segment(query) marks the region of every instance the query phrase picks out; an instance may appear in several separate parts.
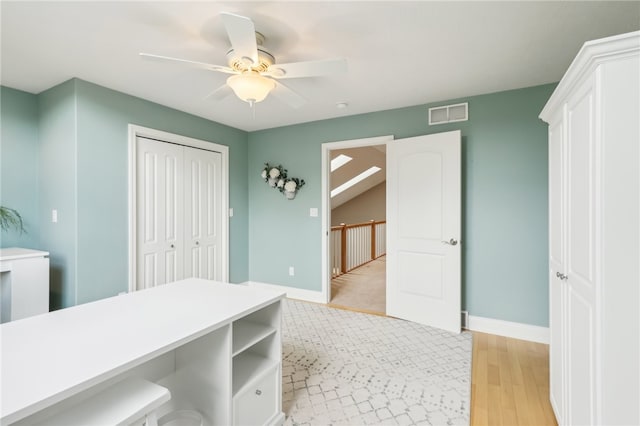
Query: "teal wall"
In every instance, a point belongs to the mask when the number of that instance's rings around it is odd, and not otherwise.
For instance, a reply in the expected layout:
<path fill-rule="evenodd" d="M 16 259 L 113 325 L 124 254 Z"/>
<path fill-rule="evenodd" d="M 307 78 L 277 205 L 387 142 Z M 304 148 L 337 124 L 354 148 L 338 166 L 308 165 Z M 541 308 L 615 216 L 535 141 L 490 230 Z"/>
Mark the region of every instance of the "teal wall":
<path fill-rule="evenodd" d="M 40 225 L 40 247 L 50 253 L 50 304 L 53 309 L 70 306 L 76 303 L 77 279 L 77 199 L 76 195 L 77 177 L 76 150 L 77 142 L 76 138 L 77 110 L 74 81 L 68 81 L 44 92 L 39 95 L 39 133 L 40 155 L 38 164 L 39 170 L 39 187 L 38 198 Z M 51 223 L 51 213 L 54 208 L 58 211 L 58 223 Z"/>
<path fill-rule="evenodd" d="M 230 278 L 231 282 L 256 281 L 319 291 L 321 287 L 321 219 L 308 217 L 310 207 L 321 208 L 321 143 L 393 134 L 397 138 L 461 129 L 463 137 L 463 307 L 472 315 L 543 326 L 548 325 L 547 254 L 547 127 L 536 117 L 554 88 L 554 84 L 437 103 L 469 102 L 470 121 L 436 126 L 427 126 L 427 105 L 397 109 L 248 133 L 79 80 L 73 79 L 36 96 L 2 87 L 2 203 L 19 209 L 27 219 L 28 235 L 3 235 L 2 246 L 27 246 L 51 251 L 52 272 L 52 302 L 57 308 L 107 297 L 127 289 L 128 252 L 127 237 L 127 127 L 130 123 L 226 145 L 230 147 L 230 207 L 234 207 L 234 217 L 230 219 Z M 259 175 L 265 162 L 285 165 L 290 175 L 304 178 L 307 184 L 291 202 L 265 184 Z M 51 224 L 51 208 L 59 209 L 59 223 Z M 288 266 L 296 267 L 295 277 L 288 276 Z"/>
<path fill-rule="evenodd" d="M 39 226 L 38 203 L 38 160 L 39 156 L 38 113 L 38 99 L 36 95 L 0 86 L 0 205 L 15 209 L 19 212 L 23 219 L 26 233 L 21 234 L 14 230 L 0 233 L 0 247 L 12 247 L 17 246 L 39 249 Z"/>
<path fill-rule="evenodd" d="M 473 315 L 543 326 L 548 326 L 547 257 L 547 127 L 537 117 L 556 85 L 546 85 L 443 102 L 437 105 L 459 102 L 469 102 L 470 121 L 433 126 L 427 125 L 427 108 L 432 105 L 410 107 L 253 132 L 249 134 L 249 280 L 319 291 L 321 287 L 321 219 L 308 217 L 309 207 L 321 207 L 321 143 L 392 134 L 397 139 L 458 129 L 462 130 L 463 192 L 463 308 Z M 282 164 L 292 175 L 304 178 L 307 182 L 294 201 L 287 201 L 258 177 L 264 162 Z M 288 266 L 295 266 L 296 276 L 288 276 Z"/>
<path fill-rule="evenodd" d="M 2 242 L 3 246 L 13 245 L 40 248 L 51 253 L 51 302 L 53 310 L 115 295 L 128 290 L 128 124 L 134 124 L 229 146 L 229 206 L 234 208 L 234 216 L 229 223 L 230 252 L 229 257 L 229 278 L 231 282 L 245 282 L 248 278 L 247 132 L 242 131 L 77 79 L 73 79 L 35 96 L 7 88 L 2 88 L 10 107 L 1 111 L 3 130 L 2 160 L 3 204 L 17 200 L 15 206 L 24 212 L 30 232 Z M 21 145 L 3 142 L 19 137 L 32 148 L 28 151 Z M 58 209 L 59 223 L 51 223 L 51 209 Z M 23 185 L 19 183 L 31 174 L 36 177 Z"/>
<path fill-rule="evenodd" d="M 243 282 L 247 280 L 247 227 L 248 223 L 247 178 L 247 133 L 243 131 L 194 116 L 80 80 L 75 80 L 78 106 L 78 196 L 78 283 L 78 303 L 99 299 L 127 290 L 128 272 L 128 207 L 127 192 L 128 124 L 134 124 L 229 146 L 229 179 L 230 185 L 229 206 L 234 208 L 234 215 L 229 224 L 230 252 L 229 278 L 231 282 Z"/>

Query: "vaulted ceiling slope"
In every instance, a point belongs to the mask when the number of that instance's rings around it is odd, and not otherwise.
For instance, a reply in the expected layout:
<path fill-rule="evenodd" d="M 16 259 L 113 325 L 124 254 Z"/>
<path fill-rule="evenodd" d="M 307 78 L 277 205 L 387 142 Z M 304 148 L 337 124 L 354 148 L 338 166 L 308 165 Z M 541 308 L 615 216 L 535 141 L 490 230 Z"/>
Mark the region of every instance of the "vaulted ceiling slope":
<path fill-rule="evenodd" d="M 399 2 L 332 2 L 322 1 L 290 2 L 164 2 L 59 2 L 1 1 L 1 84 L 35 94 L 75 77 L 244 130 L 250 131 L 342 116 L 396 108 L 559 81 L 584 41 L 639 29 L 640 2 L 558 2 Z M 219 13 L 230 12 L 249 17 L 265 38 L 264 46 L 282 63 L 344 57 L 348 62 L 347 72 L 330 76 L 287 80 L 287 85 L 308 100 L 304 106 L 294 109 L 270 95 L 251 112 L 249 105 L 230 95 L 221 102 L 203 98 L 226 81 L 227 75 L 182 65 L 144 61 L 138 53 L 147 52 L 225 66 L 229 42 Z M 347 102 L 347 108 L 335 108 L 338 102 Z"/>
<path fill-rule="evenodd" d="M 369 146 L 354 148 L 336 150 L 332 150 L 330 156 L 332 160 L 341 155 L 351 159 L 340 167 L 332 171 L 330 177 L 330 187 L 332 194 L 330 198 L 331 206 L 331 210 L 345 203 L 371 189 L 377 185 L 386 181 L 386 145 L 379 146 Z M 377 167 L 379 170 L 353 185 L 348 187 L 334 196 L 333 191 L 372 167 Z"/>

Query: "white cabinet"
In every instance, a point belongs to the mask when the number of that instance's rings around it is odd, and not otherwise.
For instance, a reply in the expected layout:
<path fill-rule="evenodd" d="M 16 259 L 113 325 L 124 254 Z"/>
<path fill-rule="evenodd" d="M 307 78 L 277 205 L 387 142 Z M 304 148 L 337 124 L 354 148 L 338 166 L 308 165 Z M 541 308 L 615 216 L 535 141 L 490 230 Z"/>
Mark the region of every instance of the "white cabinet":
<path fill-rule="evenodd" d="M 276 417 L 281 416 L 278 411 L 279 389 L 279 371 L 276 365 L 274 365 L 264 371 L 240 390 L 234 394 L 233 407 L 233 425 L 252 425 L 281 424 L 284 417 L 275 421 Z"/>
<path fill-rule="evenodd" d="M 49 252 L 20 248 L 5 248 L 0 250 L 0 322 L 3 323 L 49 312 Z"/>
<path fill-rule="evenodd" d="M 585 43 L 540 115 L 549 125 L 549 213 L 550 345 L 550 399 L 559 424 L 640 424 L 640 334 L 640 171 L 640 31 Z"/>

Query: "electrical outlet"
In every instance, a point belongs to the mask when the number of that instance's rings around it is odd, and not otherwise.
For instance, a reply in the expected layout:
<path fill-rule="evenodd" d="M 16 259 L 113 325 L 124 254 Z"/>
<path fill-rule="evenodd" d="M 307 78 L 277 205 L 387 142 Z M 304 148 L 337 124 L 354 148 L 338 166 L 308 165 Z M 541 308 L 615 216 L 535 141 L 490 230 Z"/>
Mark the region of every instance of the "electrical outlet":
<path fill-rule="evenodd" d="M 291 266 L 289 268 L 289 276 L 293 276 L 295 275 L 294 268 L 295 267 Z"/>

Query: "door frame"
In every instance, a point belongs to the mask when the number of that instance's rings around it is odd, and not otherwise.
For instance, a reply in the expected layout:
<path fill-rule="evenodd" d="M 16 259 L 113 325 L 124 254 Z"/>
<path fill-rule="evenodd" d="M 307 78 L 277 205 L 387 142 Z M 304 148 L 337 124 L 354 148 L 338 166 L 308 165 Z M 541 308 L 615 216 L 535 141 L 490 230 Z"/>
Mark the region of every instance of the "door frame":
<path fill-rule="evenodd" d="M 160 142 L 169 143 L 221 153 L 221 200 L 220 213 L 223 221 L 220 239 L 222 268 L 222 282 L 228 282 L 229 278 L 229 180 L 229 147 L 215 143 L 136 125 L 128 124 L 128 252 L 129 263 L 128 284 L 128 292 L 135 292 L 135 283 L 137 272 L 137 264 L 136 260 L 137 246 L 136 240 L 137 230 L 137 137 L 143 137 L 156 140 Z"/>
<path fill-rule="evenodd" d="M 323 143 L 321 147 L 321 181 L 322 185 L 321 192 L 322 226 L 321 250 L 322 256 L 322 290 L 320 299 L 326 303 L 330 303 L 331 294 L 330 251 L 330 244 L 329 244 L 331 224 L 330 183 L 330 151 L 334 150 L 369 146 L 376 145 L 386 145 L 394 140 L 394 135 L 381 136 Z"/>

